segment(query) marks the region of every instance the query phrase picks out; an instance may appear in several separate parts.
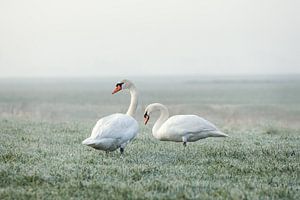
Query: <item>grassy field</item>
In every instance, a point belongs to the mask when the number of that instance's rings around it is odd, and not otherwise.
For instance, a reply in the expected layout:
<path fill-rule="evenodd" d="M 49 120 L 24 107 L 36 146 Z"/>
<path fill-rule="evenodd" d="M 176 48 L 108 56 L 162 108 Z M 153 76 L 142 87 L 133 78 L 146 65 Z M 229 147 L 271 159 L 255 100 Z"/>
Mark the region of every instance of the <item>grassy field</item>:
<path fill-rule="evenodd" d="M 221 77 L 155 78 L 134 78 L 141 95 L 137 118 L 140 122 L 140 132 L 136 139 L 126 148 L 124 157 L 120 157 L 118 150 L 109 154 L 81 145 L 81 141 L 90 135 L 91 130 L 98 118 L 116 112 L 125 112 L 129 103 L 129 94 L 123 93 L 112 96 L 111 91 L 118 79 L 79 79 L 59 80 L 43 79 L 23 80 L 4 79 L 0 81 L 0 199 L 145 199 L 300 199 L 300 77 Z M 156 117 L 152 117 L 149 125 L 145 127 L 142 123 L 142 111 L 147 103 L 160 102 L 169 106 L 171 114 L 198 114 L 215 123 L 220 129 L 229 134 L 230 138 L 210 138 L 189 144 L 185 150 L 180 143 L 161 142 L 152 137 L 151 129 Z"/>

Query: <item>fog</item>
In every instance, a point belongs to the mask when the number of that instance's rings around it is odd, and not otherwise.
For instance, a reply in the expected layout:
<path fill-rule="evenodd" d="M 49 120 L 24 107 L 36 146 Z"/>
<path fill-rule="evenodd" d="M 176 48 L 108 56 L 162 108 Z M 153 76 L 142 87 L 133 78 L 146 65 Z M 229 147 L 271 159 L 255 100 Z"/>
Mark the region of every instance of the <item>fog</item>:
<path fill-rule="evenodd" d="M 300 2 L 295 0 L 254 0 L 250 1 L 238 0 L 199 0 L 161 1 L 155 0 L 149 1 L 131 0 L 123 1 L 119 0 L 109 1 L 78 1 L 58 0 L 46 1 L 30 0 L 26 1 L 18 0 L 0 1 L 0 77 L 37 77 L 52 76 L 56 77 L 99 76 L 168 75 L 184 75 L 249 74 L 291 74 L 300 73 Z"/>

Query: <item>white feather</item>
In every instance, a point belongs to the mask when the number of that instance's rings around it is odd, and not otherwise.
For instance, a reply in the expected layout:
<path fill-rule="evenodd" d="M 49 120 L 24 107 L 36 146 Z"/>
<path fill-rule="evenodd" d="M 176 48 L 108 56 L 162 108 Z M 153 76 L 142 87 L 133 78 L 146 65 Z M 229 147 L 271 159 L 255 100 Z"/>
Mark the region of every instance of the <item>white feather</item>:
<path fill-rule="evenodd" d="M 117 113 L 118 114 L 113 114 L 103 118 L 99 120 L 93 128 L 91 136 L 81 143 L 92 147 L 96 149 L 108 151 L 113 151 L 122 146 L 120 145 L 125 145 L 131 141 L 137 134 L 139 129 L 137 121 L 131 116 L 125 114 Z"/>

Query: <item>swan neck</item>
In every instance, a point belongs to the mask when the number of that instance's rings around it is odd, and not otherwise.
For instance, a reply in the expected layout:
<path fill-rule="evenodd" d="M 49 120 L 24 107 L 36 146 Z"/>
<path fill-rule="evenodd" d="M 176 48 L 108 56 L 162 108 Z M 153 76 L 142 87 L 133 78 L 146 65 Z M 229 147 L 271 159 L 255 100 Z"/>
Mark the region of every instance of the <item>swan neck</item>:
<path fill-rule="evenodd" d="M 160 115 L 158 119 L 155 123 L 152 130 L 153 134 L 157 139 L 159 137 L 155 135 L 159 134 L 158 133 L 158 131 L 160 128 L 169 117 L 169 113 L 167 108 L 165 107 L 161 107 L 160 110 Z"/>
<path fill-rule="evenodd" d="M 131 97 L 131 101 L 128 109 L 126 114 L 131 116 L 134 117 L 135 115 L 138 103 L 138 93 L 135 86 L 133 84 L 129 89 Z"/>

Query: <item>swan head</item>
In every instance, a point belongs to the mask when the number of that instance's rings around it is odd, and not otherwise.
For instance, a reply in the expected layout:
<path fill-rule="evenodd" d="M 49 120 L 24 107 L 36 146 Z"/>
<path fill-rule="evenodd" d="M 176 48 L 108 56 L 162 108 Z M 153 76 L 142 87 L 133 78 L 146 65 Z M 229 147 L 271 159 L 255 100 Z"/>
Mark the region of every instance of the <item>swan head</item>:
<path fill-rule="evenodd" d="M 151 112 L 153 112 L 153 108 L 152 104 L 151 104 L 147 106 L 144 113 L 144 124 L 146 125 L 148 122 L 149 121 Z"/>
<path fill-rule="evenodd" d="M 150 118 L 151 113 L 162 109 L 163 108 L 165 107 L 162 104 L 158 103 L 154 103 L 149 105 L 148 105 L 145 110 L 144 115 L 144 124 L 146 125 L 148 122 Z"/>
<path fill-rule="evenodd" d="M 126 79 L 123 80 L 119 82 L 117 82 L 116 86 L 112 93 L 113 94 L 114 94 L 122 90 L 127 89 L 128 89 L 133 86 L 133 83 L 130 81 Z"/>

